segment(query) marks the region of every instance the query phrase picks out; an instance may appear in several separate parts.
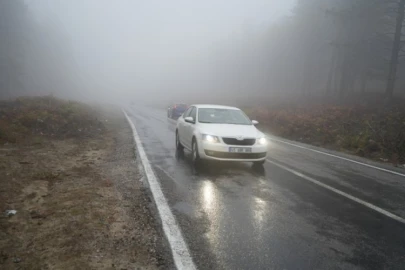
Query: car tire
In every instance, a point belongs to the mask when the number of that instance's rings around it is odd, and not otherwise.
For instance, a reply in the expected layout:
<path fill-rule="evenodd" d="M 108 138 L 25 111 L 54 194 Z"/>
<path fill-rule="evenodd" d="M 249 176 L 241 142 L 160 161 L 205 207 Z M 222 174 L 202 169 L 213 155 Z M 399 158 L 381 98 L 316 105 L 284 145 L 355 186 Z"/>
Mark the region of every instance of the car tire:
<path fill-rule="evenodd" d="M 179 151 L 183 151 L 184 149 L 184 147 L 181 143 L 179 139 L 178 131 L 176 131 L 176 150 Z"/>
<path fill-rule="evenodd" d="M 192 144 L 192 161 L 194 165 L 198 165 L 200 162 L 200 157 L 198 151 L 198 145 L 195 139 L 193 139 Z"/>
<path fill-rule="evenodd" d="M 257 161 L 253 162 L 254 165 L 259 166 L 263 166 L 265 162 L 265 160 L 261 160 L 263 161 Z"/>

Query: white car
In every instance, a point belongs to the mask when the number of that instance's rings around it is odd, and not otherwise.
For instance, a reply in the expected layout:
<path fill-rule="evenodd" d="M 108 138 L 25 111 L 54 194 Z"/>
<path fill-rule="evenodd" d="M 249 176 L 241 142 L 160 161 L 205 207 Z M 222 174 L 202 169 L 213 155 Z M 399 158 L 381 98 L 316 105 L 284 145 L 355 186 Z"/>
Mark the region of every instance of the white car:
<path fill-rule="evenodd" d="M 178 118 L 176 130 L 176 145 L 177 151 L 183 151 L 184 147 L 192 152 L 193 161 L 197 162 L 201 159 L 228 161 L 253 162 L 256 164 L 264 164 L 267 154 L 267 140 L 264 134 L 258 130 L 255 126 L 259 122 L 250 120 L 243 111 L 234 107 L 211 105 L 193 105 Z"/>

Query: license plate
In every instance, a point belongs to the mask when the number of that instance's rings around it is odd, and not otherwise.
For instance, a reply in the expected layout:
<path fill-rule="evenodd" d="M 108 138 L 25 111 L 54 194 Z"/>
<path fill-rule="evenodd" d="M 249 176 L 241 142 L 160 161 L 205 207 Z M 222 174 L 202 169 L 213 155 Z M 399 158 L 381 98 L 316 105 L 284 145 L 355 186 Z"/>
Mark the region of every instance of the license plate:
<path fill-rule="evenodd" d="M 251 148 L 241 147 L 230 147 L 229 150 L 229 152 L 234 153 L 251 153 L 252 151 L 252 149 Z"/>

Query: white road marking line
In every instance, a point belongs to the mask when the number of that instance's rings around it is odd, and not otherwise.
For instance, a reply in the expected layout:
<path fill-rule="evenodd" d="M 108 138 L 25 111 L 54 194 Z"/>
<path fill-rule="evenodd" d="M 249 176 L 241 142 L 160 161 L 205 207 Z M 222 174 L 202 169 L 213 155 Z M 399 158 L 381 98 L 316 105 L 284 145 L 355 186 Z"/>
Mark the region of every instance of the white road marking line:
<path fill-rule="evenodd" d="M 339 156 L 316 150 L 306 147 L 295 144 L 281 140 L 275 138 L 271 136 L 267 136 L 271 140 L 283 143 L 294 146 L 300 148 L 312 151 L 318 153 L 330 156 L 337 158 L 355 163 L 361 165 L 372 168 L 382 171 L 397 175 L 405 177 L 405 174 L 390 170 L 368 164 Z"/>
<path fill-rule="evenodd" d="M 142 143 L 134 125 L 124 110 L 123 111 L 125 116 L 132 129 L 134 138 L 139 155 L 141 159 L 148 182 L 162 222 L 163 229 L 171 248 L 172 254 L 176 268 L 180 270 L 187 269 L 191 270 L 196 269 L 196 267 L 191 257 L 187 246 L 180 229 L 172 213 L 158 181 L 153 171 L 146 154 L 143 148 Z"/>
<path fill-rule="evenodd" d="M 312 178 L 294 170 L 287 167 L 274 161 L 267 159 L 267 163 L 268 162 L 304 179 L 315 184 L 333 192 L 349 199 L 369 208 L 382 214 L 388 217 L 404 224 L 405 224 L 405 219 L 389 212 L 379 207 L 367 202 L 353 196 L 349 194 L 332 187 Z"/>

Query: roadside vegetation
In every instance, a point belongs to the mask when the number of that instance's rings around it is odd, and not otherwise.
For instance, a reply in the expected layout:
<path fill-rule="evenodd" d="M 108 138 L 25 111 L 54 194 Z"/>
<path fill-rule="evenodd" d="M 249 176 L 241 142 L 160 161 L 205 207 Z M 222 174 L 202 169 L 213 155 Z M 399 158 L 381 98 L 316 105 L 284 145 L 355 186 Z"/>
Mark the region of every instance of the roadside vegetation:
<path fill-rule="evenodd" d="M 44 97 L 21 97 L 11 101 L 2 101 L 0 104 L 0 143 L 20 143 L 38 141 L 45 137 L 50 138 L 61 139 L 91 136 L 104 132 L 105 128 L 102 122 L 98 120 L 96 112 L 91 107 L 79 102 L 73 101 L 66 101 L 49 96 Z"/>
<path fill-rule="evenodd" d="M 316 101 L 309 103 L 298 102 L 294 103 L 277 103 L 267 106 L 245 108 L 246 112 L 253 118 L 260 122 L 261 128 L 275 135 L 297 141 L 349 153 L 379 161 L 388 162 L 401 166 L 405 163 L 405 108 L 401 106 L 402 100 L 398 100 L 397 104 L 387 107 L 378 104 L 378 100 L 374 103 L 352 104 L 346 105 L 330 102 L 320 102 Z"/>
<path fill-rule="evenodd" d="M 133 140 L 131 131 L 120 109 L 111 106 L 93 107 L 79 102 L 62 100 L 49 96 L 44 97 L 26 97 L 0 103 L 0 269 L 158 269 L 168 265 L 162 250 L 160 230 L 149 209 L 150 202 L 139 180 L 141 176 L 134 162 Z"/>

